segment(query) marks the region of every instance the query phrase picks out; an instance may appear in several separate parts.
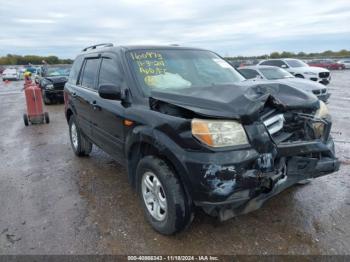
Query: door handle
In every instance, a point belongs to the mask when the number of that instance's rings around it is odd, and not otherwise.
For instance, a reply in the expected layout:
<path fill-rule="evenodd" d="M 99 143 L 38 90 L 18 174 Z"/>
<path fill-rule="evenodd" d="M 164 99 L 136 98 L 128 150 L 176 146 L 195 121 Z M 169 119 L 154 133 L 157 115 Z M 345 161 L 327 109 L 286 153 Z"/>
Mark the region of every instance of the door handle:
<path fill-rule="evenodd" d="M 96 100 L 95 100 L 91 102 L 90 103 L 90 104 L 93 108 L 93 110 L 98 110 L 96 109 L 100 110 L 101 108 L 102 107 L 98 106 Z"/>

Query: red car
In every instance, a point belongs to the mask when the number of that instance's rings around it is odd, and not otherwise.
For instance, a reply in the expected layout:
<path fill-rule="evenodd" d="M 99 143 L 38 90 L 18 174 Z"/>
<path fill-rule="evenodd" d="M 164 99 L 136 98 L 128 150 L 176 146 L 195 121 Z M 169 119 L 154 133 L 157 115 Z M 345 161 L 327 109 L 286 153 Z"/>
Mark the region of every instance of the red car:
<path fill-rule="evenodd" d="M 325 68 L 331 70 L 341 70 L 345 69 L 345 65 L 340 63 L 336 63 L 335 61 L 329 60 L 314 60 L 308 63 L 311 66 L 320 67 Z"/>

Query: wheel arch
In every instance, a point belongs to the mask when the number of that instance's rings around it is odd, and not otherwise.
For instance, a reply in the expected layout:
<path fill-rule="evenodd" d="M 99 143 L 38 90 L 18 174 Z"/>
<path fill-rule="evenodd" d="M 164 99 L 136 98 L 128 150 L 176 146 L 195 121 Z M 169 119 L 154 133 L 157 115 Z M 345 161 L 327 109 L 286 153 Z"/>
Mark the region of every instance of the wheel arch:
<path fill-rule="evenodd" d="M 66 110 L 66 119 L 68 124 L 69 122 L 69 121 L 71 117 L 73 114 L 73 110 L 69 108 Z"/>
<path fill-rule="evenodd" d="M 165 162 L 178 178 L 185 193 L 188 200 L 192 203 L 192 198 L 190 192 L 191 191 L 189 179 L 185 177 L 188 173 L 185 166 L 181 162 L 176 155 L 169 148 L 174 142 L 164 134 L 162 132 L 154 130 L 150 130 L 146 128 L 139 128 L 139 130 L 133 130 L 133 134 L 128 137 L 126 141 L 125 154 L 127 160 L 127 164 L 128 174 L 129 181 L 133 188 L 136 189 L 136 171 L 137 165 L 139 160 L 148 155 L 152 155 L 157 157 Z M 163 140 L 169 140 L 166 142 Z"/>

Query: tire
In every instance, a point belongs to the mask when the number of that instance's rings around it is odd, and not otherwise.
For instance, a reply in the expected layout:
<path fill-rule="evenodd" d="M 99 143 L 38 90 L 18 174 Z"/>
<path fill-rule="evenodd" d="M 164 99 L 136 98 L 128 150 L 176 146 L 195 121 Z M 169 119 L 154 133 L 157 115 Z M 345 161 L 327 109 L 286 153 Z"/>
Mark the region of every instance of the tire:
<path fill-rule="evenodd" d="M 144 211 L 146 218 L 153 228 L 158 232 L 165 235 L 171 235 L 185 229 L 191 222 L 193 218 L 192 206 L 189 203 L 179 180 L 174 173 L 164 161 L 152 156 L 147 156 L 139 161 L 136 172 L 137 184 L 137 189 Z M 148 203 L 146 205 L 147 198 L 149 198 Z M 159 213 L 157 208 L 159 205 Z M 147 179 L 148 183 L 145 182 Z M 154 186 L 156 184 L 159 186 Z"/>
<path fill-rule="evenodd" d="M 92 143 L 87 140 L 81 132 L 80 129 L 77 124 L 74 116 L 71 116 L 70 120 L 69 121 L 69 132 L 71 145 L 74 152 L 77 156 L 87 156 L 91 153 L 92 147 Z"/>
<path fill-rule="evenodd" d="M 49 113 L 47 112 L 44 113 L 45 123 L 48 124 L 50 123 Z"/>
<path fill-rule="evenodd" d="M 28 126 L 29 124 L 29 122 L 27 114 L 23 114 L 23 118 L 25 126 Z"/>
<path fill-rule="evenodd" d="M 45 90 L 42 90 L 42 94 L 43 100 L 45 105 L 48 105 L 52 104 L 52 103 L 51 99 L 48 98 L 46 94 Z"/>
<path fill-rule="evenodd" d="M 304 78 L 304 76 L 300 74 L 296 74 L 295 77 L 300 78 Z"/>

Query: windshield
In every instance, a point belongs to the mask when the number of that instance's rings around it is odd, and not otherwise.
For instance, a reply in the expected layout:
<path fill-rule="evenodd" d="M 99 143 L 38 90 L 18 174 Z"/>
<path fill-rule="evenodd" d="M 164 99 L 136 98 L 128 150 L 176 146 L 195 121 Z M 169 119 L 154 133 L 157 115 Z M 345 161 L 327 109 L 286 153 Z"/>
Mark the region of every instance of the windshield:
<path fill-rule="evenodd" d="M 166 49 L 156 50 L 138 50 L 129 52 L 127 55 L 133 70 L 142 88 L 146 95 L 150 96 L 152 91 L 167 92 L 182 94 L 186 93 L 186 89 L 198 89 L 235 83 L 245 80 L 243 76 L 238 73 L 230 64 L 213 53 L 208 51 L 194 50 L 164 50 Z"/>
<path fill-rule="evenodd" d="M 69 76 L 70 68 L 71 67 L 50 67 L 46 69 L 45 76 L 49 76 L 47 77 L 54 76 Z"/>
<path fill-rule="evenodd" d="M 289 66 L 293 68 L 298 67 L 308 67 L 308 65 L 300 60 L 292 59 L 287 59 L 289 60 L 285 60 L 288 65 Z"/>
<path fill-rule="evenodd" d="M 271 80 L 289 78 L 293 78 L 294 76 L 285 70 L 277 67 L 273 67 L 269 68 L 263 68 L 259 69 L 262 74 L 263 74 L 266 79 Z"/>

